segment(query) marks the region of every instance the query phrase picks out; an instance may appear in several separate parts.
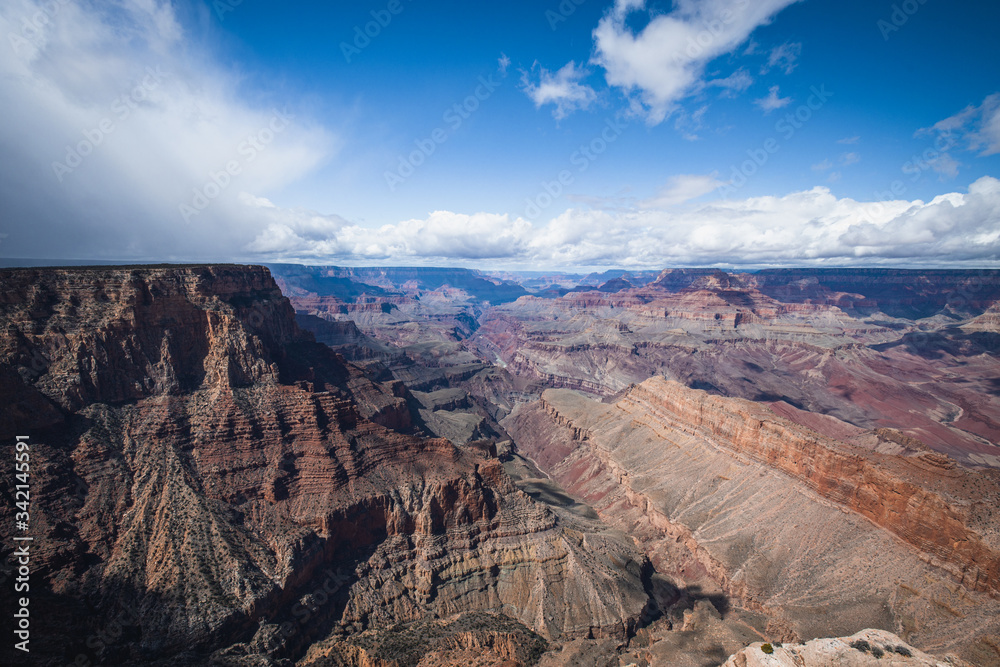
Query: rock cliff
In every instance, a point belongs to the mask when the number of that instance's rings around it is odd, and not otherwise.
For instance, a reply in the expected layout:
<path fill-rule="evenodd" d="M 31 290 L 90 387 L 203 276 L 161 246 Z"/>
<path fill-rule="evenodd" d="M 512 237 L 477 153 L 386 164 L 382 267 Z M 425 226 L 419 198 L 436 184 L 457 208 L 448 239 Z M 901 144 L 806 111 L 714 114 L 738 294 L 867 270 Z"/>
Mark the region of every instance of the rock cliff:
<path fill-rule="evenodd" d="M 547 390 L 536 404 L 520 407 L 503 423 L 527 456 L 571 492 L 592 505 L 606 522 L 630 532 L 656 567 L 679 583 L 725 594 L 767 617 L 769 635 L 778 639 L 805 639 L 874 628 L 893 630 L 923 650 L 960 652 L 978 664 L 996 664 L 1000 656 L 992 647 L 1000 633 L 997 571 L 1000 535 L 997 511 L 1000 489 L 995 471 L 970 471 L 935 453 L 912 450 L 828 418 L 814 420 L 816 429 L 788 420 L 763 404 L 715 396 L 654 377 L 626 391 L 613 403 L 600 403 L 570 390 Z M 821 434 L 820 430 L 853 438 L 849 443 Z M 790 406 L 780 403 L 778 410 L 791 415 Z"/>
<path fill-rule="evenodd" d="M 204 664 L 212 652 L 271 660 L 295 658 L 317 640 L 379 630 L 390 625 L 465 612 L 499 613 L 542 637 L 627 635 L 648 600 L 640 577 L 643 559 L 625 538 L 600 526 L 557 515 L 517 489 L 489 450 L 458 447 L 445 440 L 423 437 L 412 419 L 407 389 L 398 382 L 377 382 L 298 328 L 291 307 L 264 268 L 217 266 L 2 271 L 0 391 L 11 399 L 0 420 L 5 449 L 16 435 L 31 435 L 35 498 L 30 529 L 37 536 L 32 604 L 39 609 L 38 664 Z M 12 502 L 1 508 L 5 545 L 11 545 Z"/>

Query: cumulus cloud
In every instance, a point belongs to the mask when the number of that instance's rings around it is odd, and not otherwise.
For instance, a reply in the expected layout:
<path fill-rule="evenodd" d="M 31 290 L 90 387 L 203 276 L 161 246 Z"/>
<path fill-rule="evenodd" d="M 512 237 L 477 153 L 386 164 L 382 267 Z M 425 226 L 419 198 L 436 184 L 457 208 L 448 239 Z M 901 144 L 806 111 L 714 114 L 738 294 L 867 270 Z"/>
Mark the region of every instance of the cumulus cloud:
<path fill-rule="evenodd" d="M 579 82 L 586 76 L 586 71 L 571 61 L 554 74 L 543 68 L 539 68 L 538 82 L 533 82 L 528 72 L 522 73 L 522 88 L 537 108 L 550 104 L 554 104 L 553 116 L 559 121 L 576 110 L 587 108 L 596 98 L 596 93 L 592 88 Z"/>
<path fill-rule="evenodd" d="M 986 97 L 980 106 L 970 105 L 958 113 L 937 123 L 931 127 L 919 130 L 917 135 L 932 134 L 936 133 L 947 141 L 947 145 L 963 145 L 966 149 L 977 152 L 984 157 L 1000 153 L 1000 93 L 995 93 Z"/>
<path fill-rule="evenodd" d="M 10 0 L 0 5 L 0 32 L 8 37 L 0 51 L 0 141 L 5 154 L 0 164 L 0 205 L 4 215 L 0 255 L 11 257 L 171 258 L 226 257 L 229 244 L 253 241 L 259 232 L 241 218 L 240 191 L 269 192 L 294 181 L 321 163 L 336 149 L 337 137 L 297 112 L 289 100 L 245 102 L 239 93 L 240 77 L 216 64 L 185 31 L 170 2 L 163 0 L 127 0 L 105 3 L 43 2 L 39 0 Z M 182 204 L 192 209 L 185 218 Z"/>
<path fill-rule="evenodd" d="M 265 229 L 246 248 L 266 259 L 293 257 L 299 259 L 339 258 L 355 261 L 379 261 L 408 262 L 428 260 L 453 260 L 506 259 L 523 257 L 530 254 L 528 246 L 533 233 L 533 225 L 525 220 L 504 215 L 480 213 L 470 215 L 445 211 L 432 212 L 427 218 L 406 220 L 393 225 L 370 228 L 348 223 L 337 216 L 330 216 L 303 209 L 281 209 L 260 201 L 246 198 L 247 215 L 265 223 Z"/>
<path fill-rule="evenodd" d="M 646 8 L 646 0 L 617 0 L 613 9 L 603 17 L 594 33 L 596 52 L 592 62 L 604 68 L 608 85 L 620 88 L 630 97 L 633 110 L 645 116 L 650 124 L 659 124 L 673 111 L 678 101 L 699 87 L 706 64 L 718 56 L 732 52 L 745 42 L 756 28 L 769 22 L 777 13 L 798 0 L 678 0 L 670 13 L 655 15 L 641 31 L 635 33 L 627 24 L 627 18 L 632 12 Z"/>
<path fill-rule="evenodd" d="M 776 85 L 770 87 L 768 95 L 763 98 L 754 100 L 754 104 L 763 110 L 766 115 L 776 110 L 784 107 L 792 102 L 792 97 L 781 98 L 779 93 L 780 87 Z"/>
<path fill-rule="evenodd" d="M 672 178 L 656 196 L 629 210 L 567 210 L 540 226 L 515 217 L 482 213 L 471 215 L 440 211 L 426 217 L 370 230 L 305 211 L 285 211 L 257 203 L 250 207 L 268 221 L 267 232 L 252 244 L 267 259 L 443 264 L 500 264 L 510 267 L 582 267 L 613 266 L 656 269 L 672 265 L 715 265 L 759 266 L 776 264 L 817 265 L 927 265 L 997 264 L 1000 260 L 1000 180 L 985 176 L 971 185 L 966 193 L 949 193 L 929 201 L 862 202 L 834 196 L 825 186 L 779 196 L 720 200 L 677 209 L 676 205 L 700 196 L 715 182 L 715 175 L 688 175 Z M 308 238 L 310 232 L 328 235 L 324 238 Z"/>

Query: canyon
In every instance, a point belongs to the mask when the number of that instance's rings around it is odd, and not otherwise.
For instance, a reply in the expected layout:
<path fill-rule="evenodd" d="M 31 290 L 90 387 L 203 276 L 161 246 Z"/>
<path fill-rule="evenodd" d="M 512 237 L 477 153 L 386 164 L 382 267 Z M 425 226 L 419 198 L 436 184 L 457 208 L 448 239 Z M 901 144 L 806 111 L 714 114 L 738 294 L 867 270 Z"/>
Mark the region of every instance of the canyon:
<path fill-rule="evenodd" d="M 1 270 L 0 443 L 28 433 L 32 439 L 34 566 L 38 664 L 402 665 L 639 665 L 870 664 L 1000 664 L 1000 273 L 988 271 L 786 270 L 734 273 L 705 269 L 519 276 L 455 269 L 167 265 Z M 8 569 L 14 503 L 2 507 L 4 567 Z M 817 662 L 833 650 L 840 663 Z"/>

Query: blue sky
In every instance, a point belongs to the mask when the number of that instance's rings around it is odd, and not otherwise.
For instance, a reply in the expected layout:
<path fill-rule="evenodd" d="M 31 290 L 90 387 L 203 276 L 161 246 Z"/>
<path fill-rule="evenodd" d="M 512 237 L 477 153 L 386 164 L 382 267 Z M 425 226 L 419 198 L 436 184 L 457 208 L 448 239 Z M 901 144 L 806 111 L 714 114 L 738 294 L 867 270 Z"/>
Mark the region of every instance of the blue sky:
<path fill-rule="evenodd" d="M 205 2 L 14 0 L 0 9 L 3 125 L 0 137 L 5 156 L 0 194 L 0 256 L 105 259 L 291 260 L 346 264 L 424 264 L 526 269 L 623 267 L 825 265 L 996 266 L 1000 250 L 1000 50 L 991 31 L 1000 23 L 1000 4 L 966 1 L 703 0 L 440 3 L 405 0 L 346 3 Z"/>

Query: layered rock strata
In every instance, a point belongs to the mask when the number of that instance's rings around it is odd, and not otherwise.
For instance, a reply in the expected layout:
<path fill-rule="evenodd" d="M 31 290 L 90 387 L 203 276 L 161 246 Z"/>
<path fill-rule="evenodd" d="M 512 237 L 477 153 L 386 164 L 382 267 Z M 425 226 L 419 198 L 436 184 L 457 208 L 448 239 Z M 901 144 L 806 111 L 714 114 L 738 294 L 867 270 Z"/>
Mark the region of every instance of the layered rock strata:
<path fill-rule="evenodd" d="M 237 654 L 271 660 L 294 658 L 318 638 L 462 612 L 500 613 L 541 636 L 626 636 L 648 600 L 640 578 L 642 558 L 624 538 L 595 524 L 572 524 L 516 489 L 489 449 L 457 447 L 446 440 L 421 437 L 407 403 L 413 398 L 399 382 L 378 383 L 297 328 L 292 309 L 263 267 L 181 267 L 3 271 L 0 310 L 0 377 L 9 402 L 0 421 L 5 449 L 16 435 L 31 435 L 36 500 L 32 510 L 39 633 L 38 664 L 66 664 L 77 659 L 103 664 L 204 664 L 209 654 L 233 645 Z M 7 546 L 13 519 L 10 502 L 0 510 Z"/>
<path fill-rule="evenodd" d="M 574 389 L 609 397 L 656 374 L 721 395 L 765 402 L 784 401 L 808 413 L 826 414 L 863 429 L 891 428 L 969 466 L 1000 467 L 1000 404 L 994 380 L 1000 375 L 1000 334 L 992 306 L 1000 297 L 1000 281 L 995 273 L 984 275 L 891 274 L 888 284 L 863 288 L 872 296 L 854 295 L 865 307 L 849 307 L 842 294 L 802 277 L 805 284 L 769 274 L 741 275 L 664 272 L 663 281 L 614 293 L 584 292 L 553 299 L 530 297 L 487 310 L 468 346 L 485 359 L 500 358 L 510 372 L 555 387 Z M 842 282 L 862 289 L 864 282 L 881 280 L 878 275 L 844 273 Z M 924 314 L 919 303 L 924 296 L 935 310 L 930 318 L 907 320 Z M 965 291 L 948 297 L 948 285 Z"/>
<path fill-rule="evenodd" d="M 684 584 L 727 595 L 743 607 L 767 615 L 771 637 L 789 639 L 853 633 L 868 627 L 894 631 L 923 650 L 960 652 L 982 664 L 996 664 L 1000 655 L 990 647 L 1000 633 L 998 590 L 1000 484 L 994 471 L 967 471 L 937 453 L 913 451 L 827 418 L 816 421 L 820 429 L 856 437 L 851 445 L 784 418 L 766 406 L 737 399 L 725 399 L 655 377 L 625 392 L 614 404 L 600 403 L 570 390 L 547 390 L 536 404 L 520 407 L 503 423 L 525 453 L 564 487 L 593 506 L 604 520 L 632 534 L 659 570 Z"/>

